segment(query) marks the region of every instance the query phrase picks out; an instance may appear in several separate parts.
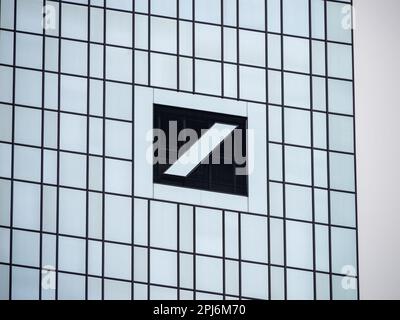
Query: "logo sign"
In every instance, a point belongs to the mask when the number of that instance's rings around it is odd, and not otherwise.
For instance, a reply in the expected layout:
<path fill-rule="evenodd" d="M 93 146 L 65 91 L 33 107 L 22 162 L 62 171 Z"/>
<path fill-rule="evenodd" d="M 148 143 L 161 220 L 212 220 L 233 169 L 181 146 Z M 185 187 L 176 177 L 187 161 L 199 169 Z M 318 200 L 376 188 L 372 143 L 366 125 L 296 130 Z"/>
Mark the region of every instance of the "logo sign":
<path fill-rule="evenodd" d="M 246 118 L 242 117 L 161 105 L 154 105 L 153 154 L 153 172 L 154 182 L 164 184 L 241 195 L 247 195 L 247 162 L 246 151 L 247 139 Z"/>

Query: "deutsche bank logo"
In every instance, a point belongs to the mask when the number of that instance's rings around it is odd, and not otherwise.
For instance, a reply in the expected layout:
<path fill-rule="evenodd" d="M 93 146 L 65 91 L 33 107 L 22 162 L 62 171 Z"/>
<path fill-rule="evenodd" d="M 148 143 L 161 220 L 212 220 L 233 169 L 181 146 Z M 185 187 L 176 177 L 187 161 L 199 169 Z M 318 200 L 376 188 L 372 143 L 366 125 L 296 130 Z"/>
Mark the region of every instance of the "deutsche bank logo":
<path fill-rule="evenodd" d="M 153 176 L 154 182 L 164 184 L 241 195 L 247 195 L 247 183 L 248 169 L 246 149 L 247 145 L 247 119 L 243 117 L 162 105 L 154 105 L 153 142 Z"/>

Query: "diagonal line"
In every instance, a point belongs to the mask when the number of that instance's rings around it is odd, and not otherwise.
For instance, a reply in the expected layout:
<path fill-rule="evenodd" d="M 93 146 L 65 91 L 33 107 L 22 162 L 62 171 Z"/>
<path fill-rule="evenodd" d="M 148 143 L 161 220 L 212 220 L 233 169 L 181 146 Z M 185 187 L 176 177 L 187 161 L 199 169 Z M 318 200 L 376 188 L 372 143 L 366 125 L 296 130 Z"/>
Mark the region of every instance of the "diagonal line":
<path fill-rule="evenodd" d="M 237 126 L 233 125 L 224 124 L 216 123 L 206 132 L 185 152 L 178 159 L 171 167 L 169 167 L 165 174 L 185 177 L 191 173 L 224 139 L 228 137 Z"/>

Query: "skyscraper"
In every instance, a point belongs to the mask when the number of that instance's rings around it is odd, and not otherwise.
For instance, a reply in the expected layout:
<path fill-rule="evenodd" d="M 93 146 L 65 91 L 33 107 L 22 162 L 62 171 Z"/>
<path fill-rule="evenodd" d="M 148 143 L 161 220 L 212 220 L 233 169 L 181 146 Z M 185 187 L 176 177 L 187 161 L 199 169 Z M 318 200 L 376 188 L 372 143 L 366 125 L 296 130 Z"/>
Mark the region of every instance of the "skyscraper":
<path fill-rule="evenodd" d="M 105 0 L 49 1 L 45 0 L 1 0 L 0 45 L 0 299 L 358 299 L 357 236 L 353 74 L 353 38 L 351 26 L 351 1 L 308 0 Z M 168 143 L 165 151 L 176 156 L 172 164 L 152 164 L 152 129 L 162 129 L 171 141 L 170 121 L 176 121 L 178 129 L 192 129 L 197 133 L 216 124 L 245 129 L 242 150 L 248 165 L 244 175 L 237 175 L 238 164 L 198 163 L 185 173 L 178 168 L 172 176 L 166 172 L 182 155 Z M 212 158 L 212 149 L 205 157 Z"/>

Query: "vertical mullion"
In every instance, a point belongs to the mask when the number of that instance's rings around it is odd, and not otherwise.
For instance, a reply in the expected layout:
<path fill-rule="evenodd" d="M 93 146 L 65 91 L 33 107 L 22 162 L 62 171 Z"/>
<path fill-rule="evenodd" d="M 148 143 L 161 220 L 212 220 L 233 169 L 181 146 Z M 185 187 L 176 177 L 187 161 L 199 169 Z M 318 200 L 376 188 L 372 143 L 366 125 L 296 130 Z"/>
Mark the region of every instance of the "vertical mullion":
<path fill-rule="evenodd" d="M 132 212 L 131 219 L 131 272 L 131 298 L 133 301 L 135 296 L 134 293 L 134 258 L 135 254 L 134 245 L 134 228 L 135 206 L 135 165 L 134 161 L 135 151 L 135 147 L 134 143 L 135 139 L 135 19 L 135 0 L 132 3 L 132 56 L 133 60 L 132 65 L 132 100 L 133 104 L 132 117 L 132 175 L 132 191 L 131 208 Z"/>
<path fill-rule="evenodd" d="M 326 137 L 327 159 L 327 187 L 328 225 L 329 251 L 329 293 L 331 301 L 333 297 L 333 293 L 332 284 L 333 284 L 332 277 L 332 248 L 331 225 L 331 215 L 330 192 L 330 164 L 329 129 L 329 110 L 328 73 L 329 72 L 328 65 L 328 53 L 327 20 L 327 0 L 324 0 L 324 27 L 325 59 L 325 85 L 326 97 L 325 95 L 326 103 Z"/>
<path fill-rule="evenodd" d="M 223 275 L 223 300 L 226 300 L 226 257 L 225 246 L 226 248 L 225 239 L 225 210 L 222 210 L 222 257 Z"/>
<path fill-rule="evenodd" d="M 315 301 L 317 299 L 316 280 L 316 250 L 315 213 L 315 188 L 314 159 L 314 143 L 313 110 L 314 106 L 313 95 L 313 78 L 312 57 L 313 53 L 312 46 L 312 10 L 311 8 L 312 4 L 312 0 L 308 0 L 308 13 L 309 17 L 308 21 L 309 25 L 309 61 L 310 83 L 310 132 L 311 154 L 311 186 L 312 216 L 312 234 L 313 256 L 313 297 Z"/>
<path fill-rule="evenodd" d="M 358 200 L 357 193 L 358 195 L 357 188 L 357 177 L 356 146 L 356 137 L 355 133 L 356 131 L 355 110 L 355 88 L 354 84 L 355 78 L 354 53 L 354 22 L 353 20 L 354 16 L 353 12 L 354 12 L 353 0 L 351 0 L 351 12 L 352 16 L 351 19 L 352 23 L 351 28 L 351 35 L 352 57 L 352 83 L 353 93 L 352 91 L 353 97 L 353 141 L 354 163 L 354 175 L 355 179 L 354 183 L 355 183 L 354 187 L 355 193 L 355 216 L 356 238 L 356 262 L 357 264 L 356 269 L 357 275 L 356 273 L 357 281 L 357 300 L 361 299 L 360 298 L 360 285 L 359 276 L 360 278 L 359 269 L 359 250 L 358 243 L 359 245 L 358 226 Z"/>
<path fill-rule="evenodd" d="M 221 36 L 221 95 L 223 98 L 225 94 L 224 91 L 224 76 L 225 78 L 224 71 L 224 15 L 223 11 L 224 9 L 224 5 L 223 1 L 225 0 L 220 0 L 221 20 L 221 30 L 220 28 Z"/>
<path fill-rule="evenodd" d="M 238 269 L 239 277 L 239 300 L 243 299 L 242 298 L 242 257 L 241 242 L 242 244 L 241 237 L 241 212 L 236 213 L 238 214 L 238 265 L 239 271 Z"/>
<path fill-rule="evenodd" d="M 42 281 L 42 271 L 41 273 L 43 262 L 43 203 L 44 193 L 43 189 L 44 177 L 44 115 L 45 103 L 44 99 L 45 93 L 45 51 L 46 33 L 46 29 L 43 24 L 42 37 L 42 66 L 41 70 L 42 74 L 42 80 L 41 103 L 41 157 L 40 182 L 40 215 L 39 252 L 39 266 L 40 270 L 39 275 L 39 300 L 42 300 L 42 289 L 41 285 Z M 43 0 L 43 8 L 46 8 L 46 0 Z"/>
<path fill-rule="evenodd" d="M 196 300 L 196 208 L 197 207 L 193 206 L 193 300 Z"/>
<path fill-rule="evenodd" d="M 151 280 L 150 275 L 150 251 L 150 241 L 151 233 L 150 235 L 151 229 L 150 222 L 151 224 L 150 218 L 151 212 L 150 205 L 151 207 L 151 202 L 148 198 L 147 203 L 147 251 L 148 249 L 147 256 L 147 300 L 150 300 L 151 296 L 150 295 L 150 284 Z"/>
<path fill-rule="evenodd" d="M 270 240 L 271 242 L 270 231 L 270 205 L 269 168 L 269 124 L 269 95 L 268 84 L 269 86 L 268 67 L 269 63 L 268 56 L 268 3 L 266 0 L 264 10 L 265 18 L 265 68 L 266 88 L 265 86 L 266 94 L 266 150 L 267 154 L 266 156 L 267 188 L 267 244 L 268 274 L 268 300 L 271 300 L 271 255 L 270 253 L 271 249 Z"/>
<path fill-rule="evenodd" d="M 9 299 L 12 300 L 12 285 L 13 245 L 13 225 L 14 187 L 14 168 L 15 136 L 15 119 L 16 81 L 16 43 L 17 21 L 17 1 L 14 1 L 14 18 L 13 49 L 13 68 L 12 101 L 12 135 L 11 142 L 12 140 L 11 151 L 11 170 L 10 193 L 10 235 L 9 258 Z"/>
<path fill-rule="evenodd" d="M 61 104 L 61 64 L 62 54 L 61 47 L 62 17 L 62 4 L 60 1 L 59 6 L 59 15 L 58 46 L 58 50 L 59 54 L 58 59 L 58 93 L 57 100 L 58 98 L 57 107 L 57 178 L 56 201 L 56 269 L 56 286 L 55 299 L 58 300 L 59 288 L 58 289 L 59 277 L 59 219 L 60 205 L 59 201 L 60 197 L 60 131 L 61 122 L 60 118 Z"/>
<path fill-rule="evenodd" d="M 89 185 L 90 187 L 89 178 L 89 171 L 90 159 L 89 155 L 90 151 L 89 145 L 90 123 L 90 76 L 90 40 L 91 40 L 90 36 L 91 28 L 90 30 L 91 16 L 91 0 L 88 1 L 87 14 L 88 24 L 87 29 L 88 33 L 87 35 L 88 39 L 87 50 L 87 92 L 86 101 L 87 105 L 86 126 L 86 202 L 85 206 L 86 222 L 85 231 L 86 237 L 86 241 L 85 254 L 86 252 L 85 261 L 85 299 L 88 300 L 88 279 L 89 267 L 88 263 L 89 253 L 89 199 Z"/>
<path fill-rule="evenodd" d="M 180 89 L 180 17 L 179 4 L 179 0 L 176 0 L 176 8 L 177 14 L 176 12 L 177 30 L 177 45 L 176 52 L 177 58 L 176 56 L 177 66 L 177 77 L 176 90 L 179 91 Z"/>
<path fill-rule="evenodd" d="M 239 43 L 240 45 L 239 33 L 240 35 L 239 24 L 240 15 L 239 12 L 239 1 L 241 0 L 236 0 L 236 75 L 237 91 L 236 95 L 238 101 L 240 98 L 240 66 L 239 68 L 240 60 L 240 50 Z"/>
<path fill-rule="evenodd" d="M 102 261 L 101 276 L 102 274 L 101 283 L 101 299 L 104 300 L 105 294 L 104 290 L 105 262 L 105 173 L 106 169 L 105 152 L 106 122 L 105 123 L 106 109 L 106 54 L 107 50 L 106 43 L 106 29 L 107 25 L 106 21 L 107 9 L 107 0 L 104 0 L 103 17 L 103 25 L 104 23 L 103 32 L 103 85 L 102 89 L 103 101 L 102 100 L 103 105 L 102 125 L 103 132 L 102 133 L 102 192 L 102 253 Z"/>
<path fill-rule="evenodd" d="M 148 67 L 147 71 L 148 75 L 148 86 L 151 86 L 151 18 L 152 20 L 151 13 L 151 0 L 148 0 L 148 40 L 147 38 L 148 44 L 148 53 L 147 51 L 148 57 Z"/>
<path fill-rule="evenodd" d="M 180 300 L 180 206 L 179 204 L 175 205 L 177 206 L 177 300 Z"/>
<path fill-rule="evenodd" d="M 196 46 L 195 45 L 195 39 L 196 41 L 195 34 L 196 36 L 195 27 L 196 27 L 195 20 L 195 0 L 192 0 L 192 57 L 193 55 L 192 64 L 192 91 L 193 95 L 196 91 L 195 88 L 195 79 L 196 65 L 196 61 L 195 56 L 196 58 L 195 50 Z"/>
<path fill-rule="evenodd" d="M 283 29 L 283 18 L 284 14 L 283 9 L 283 0 L 281 0 L 280 5 L 280 27 L 281 37 L 280 41 L 281 49 L 281 99 L 282 109 L 281 113 L 282 137 L 282 187 L 283 209 L 283 230 L 284 252 L 284 297 L 287 301 L 287 252 L 286 229 L 286 185 L 285 162 L 285 115 L 284 82 L 284 75 L 285 77 L 284 68 L 284 52 Z"/>

